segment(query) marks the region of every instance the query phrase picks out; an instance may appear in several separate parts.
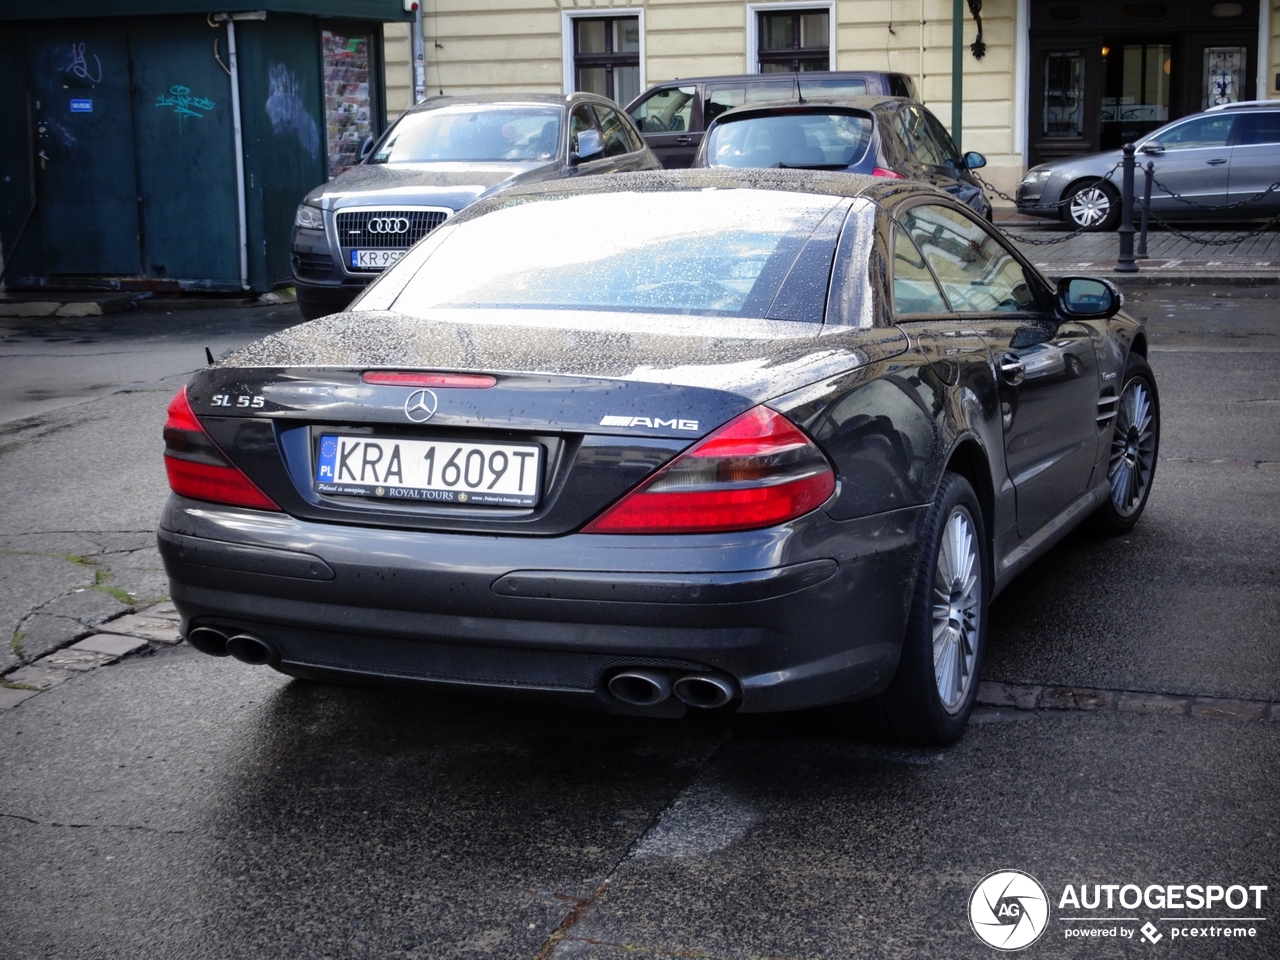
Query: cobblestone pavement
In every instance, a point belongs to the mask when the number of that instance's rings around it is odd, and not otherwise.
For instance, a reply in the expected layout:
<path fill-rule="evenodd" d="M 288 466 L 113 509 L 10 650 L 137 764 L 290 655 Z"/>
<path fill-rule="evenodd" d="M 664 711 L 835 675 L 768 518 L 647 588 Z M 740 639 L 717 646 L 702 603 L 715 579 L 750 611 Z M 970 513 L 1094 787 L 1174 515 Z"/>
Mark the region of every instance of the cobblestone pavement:
<path fill-rule="evenodd" d="M 1211 282 L 1248 277 L 1252 282 L 1267 281 L 1280 282 L 1280 228 L 1257 233 L 1250 223 L 1208 227 L 1199 224 L 1179 225 L 1177 234 L 1153 227 L 1148 236 L 1148 259 L 1137 261 L 1140 278 L 1187 282 Z M 1074 272 L 1102 272 L 1112 276 L 1118 254 L 1118 234 L 1114 232 L 1073 233 L 1061 223 L 1020 216 L 1002 219 L 997 215 L 996 224 L 1016 242 L 1037 267 L 1052 277 Z"/>

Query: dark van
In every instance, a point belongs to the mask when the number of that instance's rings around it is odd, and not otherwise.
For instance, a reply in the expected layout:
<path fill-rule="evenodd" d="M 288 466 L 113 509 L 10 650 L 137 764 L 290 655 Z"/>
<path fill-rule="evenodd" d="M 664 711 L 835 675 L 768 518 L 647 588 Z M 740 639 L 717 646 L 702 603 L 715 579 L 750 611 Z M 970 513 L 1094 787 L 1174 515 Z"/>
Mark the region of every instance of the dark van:
<path fill-rule="evenodd" d="M 646 143 L 666 168 L 685 168 L 691 166 L 706 129 L 718 115 L 732 108 L 757 102 L 819 98 L 887 95 L 916 99 L 916 88 L 910 76 L 898 73 L 849 71 L 833 72 L 810 72 L 733 75 L 677 79 L 650 87 L 625 108 L 640 130 Z"/>

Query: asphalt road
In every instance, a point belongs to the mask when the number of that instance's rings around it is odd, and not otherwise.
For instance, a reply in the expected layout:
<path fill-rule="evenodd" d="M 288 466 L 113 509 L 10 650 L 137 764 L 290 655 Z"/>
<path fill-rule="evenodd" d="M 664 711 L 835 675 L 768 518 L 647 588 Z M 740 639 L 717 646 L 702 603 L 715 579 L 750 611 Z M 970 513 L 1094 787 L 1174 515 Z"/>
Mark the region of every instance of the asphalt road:
<path fill-rule="evenodd" d="M 1049 930 L 1025 957 L 1270 957 L 1280 956 L 1280 723 L 1132 712 L 979 708 L 963 741 L 948 750 L 897 749 L 841 741 L 812 716 L 697 718 L 671 722 L 587 716 L 520 705 L 311 684 L 199 654 L 183 645 L 97 669 L 0 713 L 0 958 L 170 958 L 308 957 L 707 958 L 990 957 L 966 918 L 970 891 L 988 872 L 1015 867 L 1036 877 L 1054 900 Z M 1149 317 L 1164 415 L 1161 461 L 1147 515 L 1130 536 L 1103 542 L 1075 534 L 1027 573 L 994 605 L 986 680 L 1280 702 L 1277 569 L 1280 558 L 1280 288 L 1235 291 L 1147 290 L 1129 299 L 1132 312 Z M 145 602 L 164 592 L 148 538 L 165 492 L 158 437 L 165 404 L 182 377 L 162 366 L 70 395 L 66 407 L 0 427 L 0 568 L 5 616 L 26 618 L 111 585 Z M 1153 920 L 1161 939 L 1068 939 L 1057 900 L 1065 884 L 1267 884 L 1254 938 L 1174 938 L 1176 909 L 1093 913 Z M 37 383 L 41 364 L 80 365 L 54 345 L 26 371 Z"/>

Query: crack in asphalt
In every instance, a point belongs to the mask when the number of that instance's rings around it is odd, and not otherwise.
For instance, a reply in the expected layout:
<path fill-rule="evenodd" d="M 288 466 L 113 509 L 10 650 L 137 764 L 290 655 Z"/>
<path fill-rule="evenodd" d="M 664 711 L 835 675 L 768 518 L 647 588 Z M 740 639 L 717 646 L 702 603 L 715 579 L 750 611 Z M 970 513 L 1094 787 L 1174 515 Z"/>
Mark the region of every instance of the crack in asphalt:
<path fill-rule="evenodd" d="M 598 898 L 603 894 L 619 871 L 643 846 L 646 840 L 661 824 L 666 814 L 675 807 L 681 798 L 690 791 L 704 770 L 722 751 L 732 738 L 732 733 L 727 730 L 692 770 L 687 780 L 664 807 L 652 816 L 624 853 L 613 865 L 600 883 L 583 899 L 561 894 L 554 894 L 559 898 L 570 900 L 574 905 L 534 954 L 532 960 L 550 960 L 558 945 L 565 940 L 593 942 L 585 938 L 571 937 L 570 932 L 585 916 Z M 707 955 L 691 953 L 665 953 L 649 948 L 634 946 L 626 949 L 643 950 L 657 955 L 700 957 Z"/>
<path fill-rule="evenodd" d="M 90 829 L 139 831 L 167 835 L 185 835 L 188 831 L 182 830 L 162 829 L 143 825 L 131 824 L 104 824 L 66 823 L 55 821 L 42 821 L 22 815 L 0 811 L 0 818 L 14 819 L 38 826 L 69 829 Z"/>
<path fill-rule="evenodd" d="M 1273 469 L 1280 466 L 1280 461 L 1260 459 L 1251 460 L 1247 459 L 1187 457 L 1168 456 L 1160 459 L 1165 462 L 1188 463 L 1252 467 L 1260 469 Z"/>

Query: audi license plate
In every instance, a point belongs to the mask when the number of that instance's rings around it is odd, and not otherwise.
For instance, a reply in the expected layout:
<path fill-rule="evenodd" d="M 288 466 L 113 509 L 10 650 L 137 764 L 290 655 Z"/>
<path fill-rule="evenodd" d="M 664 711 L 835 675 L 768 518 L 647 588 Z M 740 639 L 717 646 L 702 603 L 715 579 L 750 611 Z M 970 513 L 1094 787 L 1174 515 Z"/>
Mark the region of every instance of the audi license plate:
<path fill-rule="evenodd" d="M 362 496 L 399 500 L 518 507 L 531 507 L 537 504 L 540 483 L 542 447 L 535 444 L 502 444 L 321 435 L 316 468 L 316 488 L 320 493 Z"/>
<path fill-rule="evenodd" d="M 359 269 L 384 269 L 396 263 L 407 251 L 403 250 L 368 250 L 352 249 L 351 254 L 351 267 Z"/>

